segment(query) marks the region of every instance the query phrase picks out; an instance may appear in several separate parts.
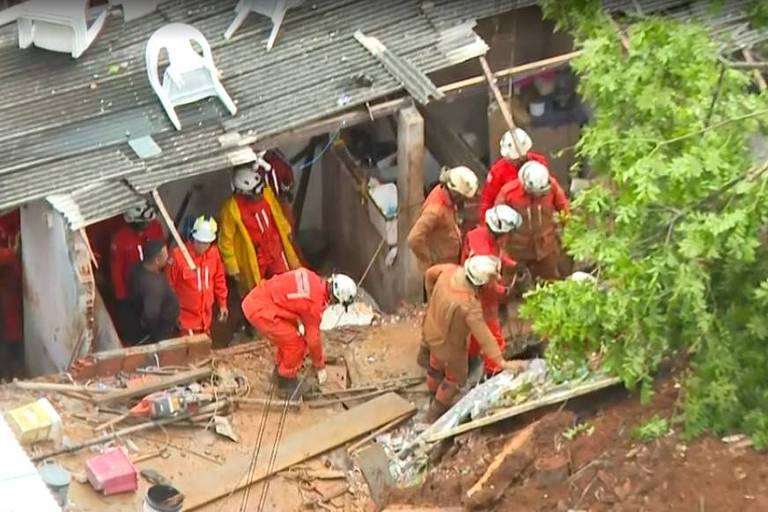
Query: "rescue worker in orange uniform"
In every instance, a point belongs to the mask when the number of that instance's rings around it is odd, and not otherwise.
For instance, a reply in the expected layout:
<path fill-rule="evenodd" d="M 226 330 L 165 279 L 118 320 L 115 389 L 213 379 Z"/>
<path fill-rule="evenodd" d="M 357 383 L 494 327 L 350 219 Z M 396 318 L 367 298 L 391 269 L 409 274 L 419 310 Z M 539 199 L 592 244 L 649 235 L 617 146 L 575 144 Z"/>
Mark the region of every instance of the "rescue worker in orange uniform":
<path fill-rule="evenodd" d="M 426 284 L 429 298 L 422 327 L 424 343 L 429 351 L 429 368 L 427 374 L 427 385 L 434 398 L 425 418 L 425 422 L 432 423 L 448 410 L 458 396 L 468 377 L 468 346 L 469 334 L 475 335 L 484 355 L 502 369 L 520 369 L 521 362 L 504 361 L 498 346 L 483 317 L 482 308 L 478 296 L 479 290 L 498 279 L 501 265 L 499 259 L 491 256 L 474 256 L 467 259 L 463 266 L 452 264 L 443 264 L 431 267 L 426 274 Z"/>
<path fill-rule="evenodd" d="M 547 167 L 538 162 L 528 162 L 522 166 L 519 178 L 503 186 L 496 200 L 496 204 L 507 204 L 517 211 L 523 218 L 522 227 L 508 236 L 507 249 L 511 256 L 520 263 L 524 263 L 535 279 L 555 280 L 560 278 L 558 263 L 561 254 L 558 217 L 564 219 L 570 211 L 569 201 L 556 179 L 551 176 Z"/>
<path fill-rule="evenodd" d="M 465 238 L 461 262 L 466 262 L 468 258 L 475 256 L 491 256 L 499 258 L 503 269 L 516 267 L 516 263 L 502 248 L 506 239 L 507 234 L 520 228 L 522 221 L 521 215 L 508 205 L 498 205 L 486 211 L 485 216 L 485 223 L 468 232 Z M 506 343 L 502 333 L 499 317 L 499 308 L 501 299 L 509 295 L 510 289 L 499 280 L 480 288 L 478 296 L 482 307 L 484 318 L 500 349 L 503 353 Z M 469 355 L 470 361 L 480 356 L 481 350 L 477 338 L 473 335 L 470 340 Z M 492 375 L 502 370 L 492 359 L 484 357 L 485 374 Z"/>
<path fill-rule="evenodd" d="M 23 349 L 23 309 L 22 286 L 22 264 L 20 248 L 20 212 L 18 210 L 0 217 L 0 344 L 4 353 L 3 359 L 0 363 L 0 377 L 10 378 L 23 377 L 24 358 Z"/>
<path fill-rule="evenodd" d="M 460 225 L 459 210 L 465 200 L 474 197 L 478 188 L 478 177 L 468 168 L 461 166 L 441 171 L 439 185 L 432 190 L 425 200 L 418 218 L 409 232 L 407 240 L 409 247 L 416 257 L 422 272 L 437 264 L 459 262 L 462 244 L 462 236 Z"/>
<path fill-rule="evenodd" d="M 484 218 L 486 211 L 494 205 L 499 192 L 504 185 L 518 178 L 520 166 L 529 161 L 536 161 L 546 166 L 550 165 L 547 159 L 543 154 L 532 151 L 532 139 L 523 129 L 517 128 L 507 131 L 500 140 L 500 157 L 493 165 L 489 171 L 480 197 L 479 218 Z"/>
<path fill-rule="evenodd" d="M 217 223 L 212 217 L 200 216 L 195 220 L 191 234 L 191 240 L 185 244 L 196 267 L 195 271 L 188 266 L 180 248 L 176 247 L 171 251 L 170 260 L 166 268 L 166 273 L 169 282 L 178 297 L 180 311 L 179 316 L 179 326 L 182 334 L 210 333 L 213 321 L 214 304 L 218 307 L 218 319 L 221 323 L 229 317 L 227 302 L 228 292 L 224 267 L 219 251 L 214 244 L 217 233 Z"/>
<path fill-rule="evenodd" d="M 221 222 L 221 235 L 219 239 L 219 247 L 227 273 L 236 284 L 242 296 L 263 280 L 287 272 L 300 266 L 291 237 L 291 227 L 284 215 L 274 191 L 267 183 L 264 175 L 270 165 L 260 158 L 253 166 L 247 166 L 236 169 L 232 183 L 234 194 L 222 207 L 220 216 Z"/>
<path fill-rule="evenodd" d="M 326 382 L 325 359 L 320 330 L 323 312 L 333 300 L 347 307 L 352 303 L 357 293 L 356 283 L 349 276 L 337 274 L 325 279 L 303 267 L 264 281 L 250 292 L 241 304 L 245 318 L 276 347 L 275 357 L 278 394 L 284 398 L 295 398 L 299 384 L 297 377 L 308 352 L 317 372 L 318 383 L 322 385 Z"/>
<path fill-rule="evenodd" d="M 112 235 L 110 246 L 110 274 L 117 318 L 116 327 L 121 337 L 129 328 L 126 324 L 130 322 L 132 317 L 132 310 L 128 300 L 128 279 L 130 272 L 135 265 L 143 260 L 142 245 L 151 240 L 163 240 L 164 236 L 162 228 L 157 218 L 157 212 L 154 206 L 144 202 L 144 204 L 127 210 L 123 215 L 125 224 Z"/>

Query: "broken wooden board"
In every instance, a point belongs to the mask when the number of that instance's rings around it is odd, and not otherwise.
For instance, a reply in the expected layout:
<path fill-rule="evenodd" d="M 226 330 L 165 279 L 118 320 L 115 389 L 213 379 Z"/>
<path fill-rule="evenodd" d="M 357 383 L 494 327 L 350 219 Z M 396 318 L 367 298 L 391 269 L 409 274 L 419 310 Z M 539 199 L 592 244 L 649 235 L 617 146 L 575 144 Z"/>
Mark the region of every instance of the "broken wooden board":
<path fill-rule="evenodd" d="M 381 445 L 377 444 L 373 444 L 363 449 L 356 453 L 353 459 L 355 463 L 360 469 L 368 485 L 373 500 L 377 505 L 381 506 L 387 494 L 387 490 L 394 486 L 395 482 L 389 470 L 389 459 Z"/>
<path fill-rule="evenodd" d="M 621 383 L 621 379 L 616 377 L 604 377 L 597 380 L 587 382 L 569 389 L 564 389 L 550 392 L 537 399 L 511 407 L 497 410 L 493 414 L 462 424 L 450 429 L 434 433 L 425 440 L 432 443 L 507 419 L 535 410 L 610 387 Z"/>
<path fill-rule="evenodd" d="M 132 387 L 126 389 L 113 392 L 95 398 L 94 401 L 97 405 L 107 405 L 139 397 L 143 397 L 152 393 L 187 384 L 209 377 L 212 371 L 209 367 L 177 374 L 171 377 L 159 379 L 148 384 Z"/>
<path fill-rule="evenodd" d="M 247 470 L 251 463 L 251 453 L 243 453 L 230 456 L 226 464 L 217 471 L 206 471 L 187 478 L 182 489 L 186 497 L 184 511 L 195 510 L 232 494 L 294 465 L 319 455 L 367 433 L 415 409 L 413 405 L 393 392 L 356 407 L 335 415 L 312 427 L 293 434 L 281 442 L 275 461 L 270 472 L 267 462 L 260 463 L 249 477 Z M 212 481 L 220 482 L 220 485 L 211 486 Z"/>

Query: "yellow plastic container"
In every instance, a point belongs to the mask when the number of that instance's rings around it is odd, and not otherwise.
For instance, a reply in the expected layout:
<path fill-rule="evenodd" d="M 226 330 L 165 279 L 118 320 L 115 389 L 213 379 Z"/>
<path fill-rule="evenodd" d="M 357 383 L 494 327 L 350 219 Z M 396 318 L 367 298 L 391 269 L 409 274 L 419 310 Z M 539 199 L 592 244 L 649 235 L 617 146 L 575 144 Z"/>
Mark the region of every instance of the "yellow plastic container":
<path fill-rule="evenodd" d="M 7 422 L 22 445 L 27 445 L 42 441 L 52 440 L 58 443 L 61 438 L 61 418 L 51 403 L 45 397 L 34 402 L 6 412 L 5 417 Z"/>

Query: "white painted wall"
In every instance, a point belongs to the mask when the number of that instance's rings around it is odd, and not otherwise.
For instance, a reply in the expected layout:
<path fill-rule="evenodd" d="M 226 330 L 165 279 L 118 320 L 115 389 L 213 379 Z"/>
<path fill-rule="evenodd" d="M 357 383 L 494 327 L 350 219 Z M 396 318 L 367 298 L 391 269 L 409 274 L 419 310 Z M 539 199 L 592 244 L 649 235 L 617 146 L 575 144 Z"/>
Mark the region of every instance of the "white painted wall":
<path fill-rule="evenodd" d="M 27 369 L 32 375 L 39 375 L 53 373 L 63 370 L 69 363 L 72 351 L 78 339 L 87 335 L 87 326 L 82 295 L 84 291 L 78 279 L 71 255 L 74 248 L 74 235 L 67 227 L 61 215 L 55 212 L 45 200 L 38 200 L 21 208 L 21 235 L 24 246 L 22 253 L 24 284 L 24 310 L 25 354 Z"/>

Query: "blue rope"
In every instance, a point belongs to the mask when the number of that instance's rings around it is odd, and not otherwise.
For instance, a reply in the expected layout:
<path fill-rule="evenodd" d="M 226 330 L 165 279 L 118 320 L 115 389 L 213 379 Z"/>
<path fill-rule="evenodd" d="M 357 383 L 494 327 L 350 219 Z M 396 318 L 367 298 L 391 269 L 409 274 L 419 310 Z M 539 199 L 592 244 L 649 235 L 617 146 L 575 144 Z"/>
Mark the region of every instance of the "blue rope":
<path fill-rule="evenodd" d="M 344 122 L 339 125 L 339 126 L 333 133 L 328 142 L 323 148 L 318 155 L 309 162 L 305 163 L 299 167 L 295 169 L 299 171 L 312 166 L 319 160 L 323 157 L 325 153 L 329 150 L 338 137 L 341 131 L 346 123 Z"/>

